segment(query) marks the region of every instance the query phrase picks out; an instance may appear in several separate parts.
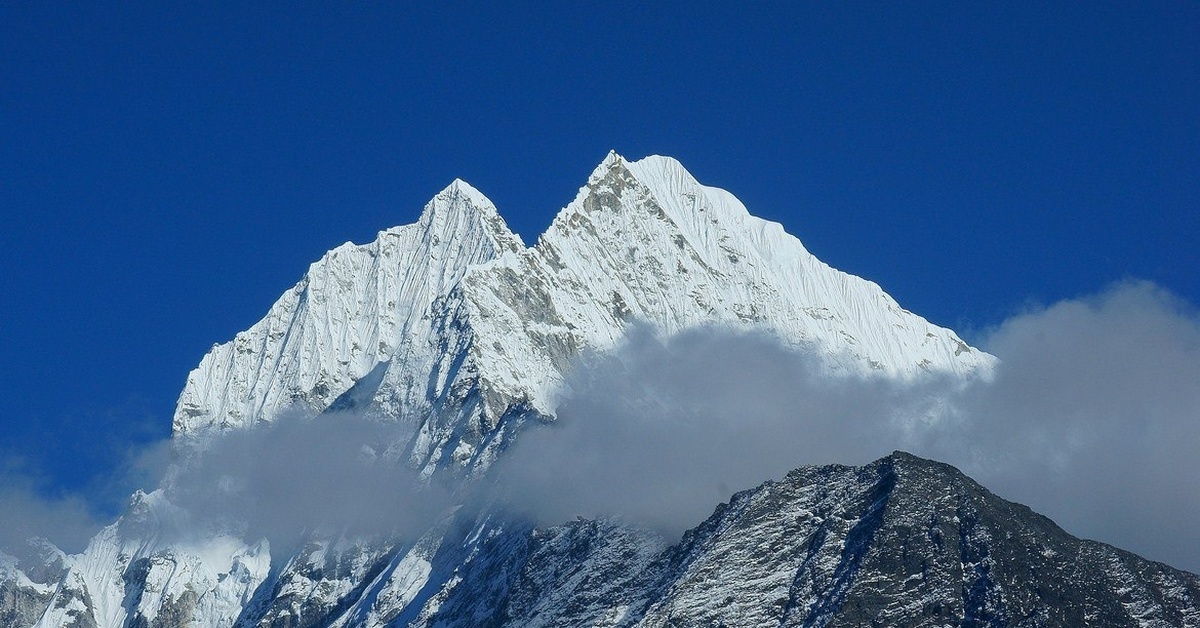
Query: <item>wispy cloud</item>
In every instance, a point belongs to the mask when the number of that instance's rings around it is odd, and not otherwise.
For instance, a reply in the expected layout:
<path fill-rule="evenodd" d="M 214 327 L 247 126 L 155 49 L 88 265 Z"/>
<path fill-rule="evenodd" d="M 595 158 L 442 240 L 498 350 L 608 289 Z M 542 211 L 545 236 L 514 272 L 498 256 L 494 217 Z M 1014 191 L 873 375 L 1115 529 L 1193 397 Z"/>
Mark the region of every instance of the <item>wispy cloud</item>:
<path fill-rule="evenodd" d="M 123 510 L 134 489 L 152 488 L 158 484 L 167 465 L 170 442 L 157 437 L 162 428 L 139 399 L 134 399 L 86 418 L 105 428 L 85 436 L 73 432 L 36 440 L 30 439 L 0 451 L 0 551 L 20 554 L 30 536 L 44 538 L 62 549 L 72 552 L 82 550 L 91 536 Z M 55 457 L 70 462 L 71 477 L 65 478 L 63 468 L 54 473 L 48 471 L 49 461 Z"/>
<path fill-rule="evenodd" d="M 227 434 L 209 444 L 201 454 L 172 470 L 167 492 L 170 501 L 190 514 L 190 524 L 201 530 L 219 527 L 240 531 L 248 538 L 268 537 L 275 549 L 285 552 L 311 532 L 328 532 L 366 535 L 420 533 L 450 504 L 450 495 L 438 485 L 419 482 L 415 472 L 385 453 L 388 447 L 399 441 L 406 427 L 399 423 L 384 423 L 349 412 L 314 415 L 297 411 L 270 424 Z"/>
<path fill-rule="evenodd" d="M 45 538 L 66 551 L 80 551 L 101 524 L 93 515 L 86 500 L 77 495 L 53 493 L 39 484 L 33 476 L 20 470 L 10 468 L 0 473 L 0 551 L 19 556 L 25 552 L 26 542 L 33 538 Z"/>

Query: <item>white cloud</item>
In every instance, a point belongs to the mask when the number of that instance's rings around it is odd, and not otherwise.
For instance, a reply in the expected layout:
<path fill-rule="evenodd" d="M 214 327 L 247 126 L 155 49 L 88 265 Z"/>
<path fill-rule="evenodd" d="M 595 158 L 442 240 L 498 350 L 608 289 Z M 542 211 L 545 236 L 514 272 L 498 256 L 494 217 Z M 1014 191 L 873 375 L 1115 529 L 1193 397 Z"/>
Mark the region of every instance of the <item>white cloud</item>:
<path fill-rule="evenodd" d="M 79 551 L 85 547 L 88 540 L 101 526 L 93 517 L 85 500 L 78 496 L 48 494 L 40 489 L 29 476 L 17 473 L 0 473 L 0 550 L 19 556 L 24 554 L 26 542 L 32 538 L 45 538 L 64 550 Z"/>
<path fill-rule="evenodd" d="M 524 433 L 501 462 L 503 498 L 550 523 L 581 516 L 622 515 L 674 535 L 698 523 L 731 494 L 806 464 L 865 463 L 898 448 L 954 464 L 1002 496 L 1024 503 L 1055 519 L 1073 534 L 1104 541 L 1183 568 L 1200 571 L 1200 539 L 1193 530 L 1200 513 L 1200 319 L 1190 307 L 1149 283 L 1124 283 L 1093 297 L 1068 301 L 1015 316 L 991 332 L 983 345 L 1002 359 L 991 382 L 969 385 L 935 377 L 904 385 L 881 378 L 831 377 L 809 356 L 788 350 L 771 336 L 700 328 L 665 339 L 637 328 L 616 353 L 584 359 L 569 378 L 574 393 L 560 408 L 559 421 Z M 399 428 L 344 414 L 286 419 L 267 427 L 230 434 L 173 477 L 171 498 L 203 523 L 242 520 L 249 535 L 263 535 L 286 547 L 314 528 L 386 533 L 419 531 L 454 500 L 442 490 L 414 491 L 414 476 L 378 454 L 400 437 Z M 46 499 L 18 474 L 0 475 L 0 546 L 37 533 L 77 549 L 95 524 L 80 498 Z M 161 460 L 159 447 L 144 459 Z"/>
<path fill-rule="evenodd" d="M 1200 519 L 1200 319 L 1191 307 L 1149 283 L 1123 283 L 1093 297 L 1064 302 L 1012 318 L 992 333 L 985 346 L 1004 360 L 992 384 L 975 387 L 957 401 L 958 422 L 949 422 L 953 427 L 927 434 L 922 452 L 958 465 L 1003 496 L 1022 502 L 1051 517 L 1075 534 L 1108 542 L 1164 562 L 1200 571 L 1200 540 L 1193 524 Z"/>
<path fill-rule="evenodd" d="M 168 495 L 173 503 L 191 514 L 193 526 L 229 525 L 243 529 L 248 538 L 267 537 L 276 550 L 286 551 L 311 531 L 330 530 L 340 533 L 382 534 L 422 532 L 449 503 L 449 495 L 437 486 L 420 487 L 414 472 L 383 454 L 387 447 L 398 440 L 401 426 L 362 418 L 354 413 L 329 413 L 314 417 L 296 413 L 266 425 L 227 434 L 209 445 L 202 455 L 173 470 Z"/>
<path fill-rule="evenodd" d="M 992 381 L 968 386 L 937 378 L 902 385 L 880 379 L 824 377 L 810 357 L 789 351 L 771 337 L 703 328 L 662 340 L 641 329 L 613 356 L 587 361 L 572 377 L 575 395 L 562 406 L 559 423 L 528 434 L 516 445 L 505 470 L 516 500 L 547 520 L 618 513 L 675 533 L 700 521 L 720 499 L 804 464 L 862 463 L 899 448 L 954 464 L 1004 497 L 1025 503 L 1060 522 L 1071 533 L 1108 542 L 1177 566 L 1200 571 L 1200 541 L 1192 527 L 1200 518 L 1200 321 L 1187 305 L 1150 283 L 1124 283 L 1093 297 L 1068 301 L 1013 317 L 993 331 L 983 345 L 1002 359 Z"/>

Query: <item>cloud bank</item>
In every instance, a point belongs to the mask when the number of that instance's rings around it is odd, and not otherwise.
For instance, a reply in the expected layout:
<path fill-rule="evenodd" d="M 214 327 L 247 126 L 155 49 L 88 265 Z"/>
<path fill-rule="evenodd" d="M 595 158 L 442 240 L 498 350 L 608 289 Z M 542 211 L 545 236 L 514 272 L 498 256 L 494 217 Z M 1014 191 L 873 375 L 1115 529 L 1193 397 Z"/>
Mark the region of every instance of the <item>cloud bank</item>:
<path fill-rule="evenodd" d="M 811 357 L 788 350 L 769 336 L 705 328 L 662 340 L 641 329 L 615 355 L 583 364 L 571 377 L 574 395 L 560 408 L 558 423 L 527 434 L 514 448 L 504 469 L 516 500 L 547 521 L 616 513 L 674 534 L 701 521 L 719 500 L 804 464 L 868 462 L 897 448 L 954 464 L 1002 496 L 1028 504 L 1079 536 L 1101 540 L 1194 571 L 1200 571 L 1200 540 L 1193 527 L 1200 517 L 1200 320 L 1188 305 L 1149 283 L 1123 283 L 1097 295 L 1023 313 L 991 331 L 982 346 L 1002 359 L 991 381 L 967 385 L 933 377 L 910 383 L 824 376 Z"/>
<path fill-rule="evenodd" d="M 901 433 L 901 421 L 889 417 L 920 415 L 933 406 L 936 398 L 917 395 L 884 379 L 869 380 L 830 376 L 814 356 L 789 350 L 771 335 L 696 328 L 663 340 L 641 328 L 614 354 L 585 361 L 569 378 L 574 393 L 559 407 L 557 422 L 526 433 L 501 464 L 500 472 L 513 499 L 547 521 L 618 514 L 675 536 L 701 521 L 732 493 L 780 476 L 800 464 L 868 462 Z"/>
<path fill-rule="evenodd" d="M 234 530 L 249 538 L 268 538 L 275 554 L 284 555 L 310 533 L 362 535 L 421 533 L 451 504 L 451 493 L 437 484 L 419 482 L 416 473 L 387 453 L 388 446 L 404 440 L 403 424 L 385 423 L 352 413 L 305 414 L 297 412 L 266 425 L 227 434 L 211 443 L 200 455 L 172 469 L 166 494 L 171 502 L 191 515 L 184 534 L 211 528 Z"/>
<path fill-rule="evenodd" d="M 569 376 L 570 390 L 554 423 L 529 429 L 502 458 L 486 499 L 501 499 L 551 525 L 577 517 L 620 516 L 673 536 L 699 523 L 732 494 L 806 464 L 862 464 L 898 449 L 954 464 L 1003 497 L 1027 504 L 1077 535 L 1100 540 L 1191 571 L 1200 571 L 1200 481 L 1200 319 L 1194 309 L 1149 283 L 1121 283 L 1097 295 L 1024 312 L 989 332 L 981 345 L 1002 359 L 991 381 L 968 384 L 931 376 L 910 382 L 828 375 L 812 356 L 792 351 L 769 335 L 700 328 L 663 339 L 648 329 L 635 329 L 616 352 L 583 360 Z M 383 424 L 350 414 L 288 417 L 264 427 L 226 435 L 197 458 L 171 471 L 169 498 L 191 515 L 188 526 L 233 527 L 248 537 L 267 537 L 280 553 L 314 530 L 372 534 L 419 533 L 461 496 L 418 483 L 413 473 L 384 453 L 389 445 L 408 440 L 401 424 Z M 38 534 L 77 550 L 95 525 L 81 498 L 45 499 L 17 474 L 0 476 L 0 548 Z"/>
<path fill-rule="evenodd" d="M 1073 534 L 1104 541 L 1173 565 L 1200 572 L 1200 538 L 1194 525 L 1200 520 L 1200 317 L 1192 307 L 1149 283 L 1123 283 L 1093 297 L 1064 302 L 1012 318 L 991 333 L 984 346 L 1004 360 L 991 384 L 975 386 L 959 397 L 945 421 L 923 434 L 917 452 L 955 464 L 1002 496 L 1025 503 L 1056 520 Z"/>

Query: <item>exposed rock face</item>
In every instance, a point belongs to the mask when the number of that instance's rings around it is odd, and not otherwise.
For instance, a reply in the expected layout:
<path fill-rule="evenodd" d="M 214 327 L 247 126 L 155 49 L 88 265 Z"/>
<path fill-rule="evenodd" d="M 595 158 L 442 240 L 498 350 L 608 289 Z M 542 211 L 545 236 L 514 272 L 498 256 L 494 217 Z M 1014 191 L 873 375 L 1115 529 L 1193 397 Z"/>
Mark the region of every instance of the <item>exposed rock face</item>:
<path fill-rule="evenodd" d="M 0 625 L 11 626 L 31 626 L 42 615 L 52 595 L 49 591 L 40 590 L 36 587 L 21 586 L 15 578 L 0 581 Z"/>
<path fill-rule="evenodd" d="M 0 626 L 29 626 L 36 622 L 46 609 L 53 596 L 56 586 L 65 574 L 68 557 L 44 539 L 31 539 L 24 548 L 20 559 L 0 552 Z"/>

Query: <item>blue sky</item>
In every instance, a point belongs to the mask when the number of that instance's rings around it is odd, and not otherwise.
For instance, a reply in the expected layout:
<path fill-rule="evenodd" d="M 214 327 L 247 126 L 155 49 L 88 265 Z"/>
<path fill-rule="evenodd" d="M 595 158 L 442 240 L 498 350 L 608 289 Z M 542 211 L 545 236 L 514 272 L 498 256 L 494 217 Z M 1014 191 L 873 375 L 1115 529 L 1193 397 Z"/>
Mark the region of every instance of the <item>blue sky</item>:
<path fill-rule="evenodd" d="M 382 228 L 414 221 L 423 203 L 456 176 L 487 193 L 515 230 L 531 243 L 610 148 L 632 158 L 654 153 L 676 156 L 703 182 L 731 190 L 757 215 L 778 221 L 829 264 L 878 282 L 905 307 L 971 337 L 1029 306 L 1097 292 L 1116 280 L 1147 279 L 1194 304 L 1200 301 L 1200 45 L 1200 6 L 1193 3 L 922 3 L 918 9 L 865 3 L 819 6 L 801 3 L 546 3 L 503 6 L 443 3 L 427 7 L 218 3 L 0 4 L 0 368 L 0 471 L 33 478 L 48 493 L 87 491 L 100 506 L 128 490 L 109 473 L 132 449 L 167 436 L 176 394 L 208 347 L 251 325 L 326 250 L 348 240 L 367 242 Z"/>

